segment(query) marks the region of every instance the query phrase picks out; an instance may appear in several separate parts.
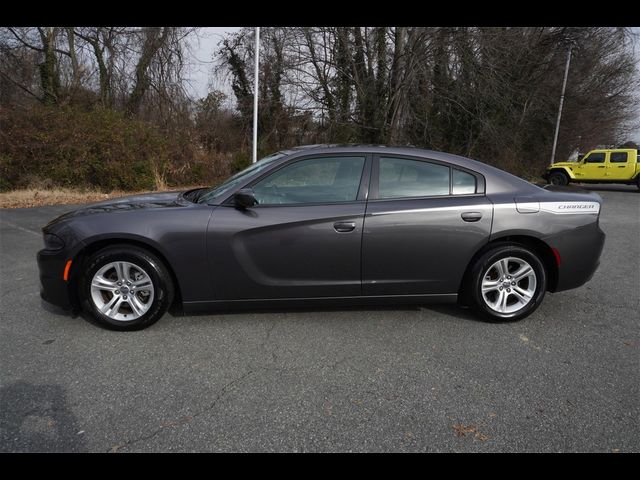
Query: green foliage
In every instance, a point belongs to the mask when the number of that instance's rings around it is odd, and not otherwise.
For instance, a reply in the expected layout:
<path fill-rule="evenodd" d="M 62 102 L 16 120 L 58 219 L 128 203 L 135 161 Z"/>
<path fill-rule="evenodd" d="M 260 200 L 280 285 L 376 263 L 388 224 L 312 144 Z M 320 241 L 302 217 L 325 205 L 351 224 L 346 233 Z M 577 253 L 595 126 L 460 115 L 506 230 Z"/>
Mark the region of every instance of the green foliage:
<path fill-rule="evenodd" d="M 129 118 L 117 111 L 101 108 L 90 109 L 34 105 L 27 108 L 0 109 L 0 191 L 37 185 L 47 187 L 97 188 L 106 192 L 114 190 L 148 190 L 169 186 L 191 184 L 207 184 L 228 174 L 228 168 L 218 165 L 211 156 L 198 155 L 197 149 L 190 143 L 188 131 L 176 131 L 166 135 L 149 123 Z M 249 156 L 241 153 L 236 160 L 239 165 L 248 164 Z"/>
<path fill-rule="evenodd" d="M 141 190 L 154 188 L 153 163 L 162 162 L 164 156 L 165 140 L 143 122 L 128 119 L 118 112 L 102 109 L 88 111 L 70 107 L 35 106 L 24 110 L 2 110 L 1 119 L 3 126 L 0 136 L 0 154 L 2 158 L 2 189 L 28 187 L 35 179 L 54 186 L 69 187 L 96 187 L 106 191 L 117 189 L 128 190 Z"/>

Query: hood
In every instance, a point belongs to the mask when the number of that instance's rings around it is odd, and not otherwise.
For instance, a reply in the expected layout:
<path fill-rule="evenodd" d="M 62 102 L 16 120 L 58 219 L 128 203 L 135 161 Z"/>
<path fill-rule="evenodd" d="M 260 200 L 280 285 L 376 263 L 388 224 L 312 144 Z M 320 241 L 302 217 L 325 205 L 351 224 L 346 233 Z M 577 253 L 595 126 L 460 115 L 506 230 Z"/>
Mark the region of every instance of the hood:
<path fill-rule="evenodd" d="M 547 169 L 553 168 L 556 167 L 566 167 L 571 168 L 576 166 L 579 165 L 579 162 L 555 162 L 552 166 L 548 166 Z"/>
<path fill-rule="evenodd" d="M 160 208 L 183 207 L 190 203 L 183 199 L 181 195 L 184 191 L 176 192 L 152 192 L 144 194 L 127 196 L 93 203 L 61 215 L 50 222 L 43 228 L 47 228 L 58 222 L 75 217 L 86 215 L 137 210 L 144 210 L 154 208 Z"/>

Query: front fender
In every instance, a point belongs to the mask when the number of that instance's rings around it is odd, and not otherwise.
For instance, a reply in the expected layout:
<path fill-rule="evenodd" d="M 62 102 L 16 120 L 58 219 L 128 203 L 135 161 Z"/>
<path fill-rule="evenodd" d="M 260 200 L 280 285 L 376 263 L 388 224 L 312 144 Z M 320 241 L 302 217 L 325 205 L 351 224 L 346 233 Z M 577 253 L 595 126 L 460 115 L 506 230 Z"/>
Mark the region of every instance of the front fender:
<path fill-rule="evenodd" d="M 574 174 L 569 168 L 565 167 L 553 167 L 547 171 L 547 177 L 552 173 L 557 172 L 561 172 L 566 174 L 569 178 L 573 180 L 577 178 L 575 176 Z"/>

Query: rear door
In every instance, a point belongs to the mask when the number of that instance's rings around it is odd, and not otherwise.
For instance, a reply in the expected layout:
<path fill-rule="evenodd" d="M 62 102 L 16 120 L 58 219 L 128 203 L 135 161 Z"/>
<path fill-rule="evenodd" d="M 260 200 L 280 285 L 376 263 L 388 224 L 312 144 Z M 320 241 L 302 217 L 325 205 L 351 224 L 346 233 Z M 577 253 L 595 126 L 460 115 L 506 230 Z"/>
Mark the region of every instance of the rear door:
<path fill-rule="evenodd" d="M 484 178 L 475 172 L 436 161 L 404 156 L 374 156 L 371 187 L 365 218 L 362 257 L 364 295 L 419 294 L 437 294 L 456 293 L 462 276 L 474 252 L 489 239 L 492 224 L 493 206 L 484 194 Z"/>
<path fill-rule="evenodd" d="M 217 208 L 212 215 L 207 234 L 207 246 L 215 299 L 222 300 L 349 296 L 361 295 L 361 239 L 371 163 L 365 155 L 350 154 L 307 157 L 290 162 L 252 183 L 258 206 L 243 210 L 236 208 L 230 203 Z"/>
<path fill-rule="evenodd" d="M 632 178 L 634 171 L 634 165 L 628 151 L 613 151 L 609 153 L 609 158 L 607 164 L 607 179 L 614 180 L 623 180 Z"/>

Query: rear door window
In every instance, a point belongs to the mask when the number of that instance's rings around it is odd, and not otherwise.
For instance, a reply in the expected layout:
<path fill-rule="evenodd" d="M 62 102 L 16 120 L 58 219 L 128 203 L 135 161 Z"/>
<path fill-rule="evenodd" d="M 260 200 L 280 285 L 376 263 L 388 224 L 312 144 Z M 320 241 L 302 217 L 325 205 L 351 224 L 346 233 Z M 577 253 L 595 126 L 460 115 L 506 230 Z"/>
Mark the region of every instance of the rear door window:
<path fill-rule="evenodd" d="M 626 152 L 612 152 L 610 155 L 610 163 L 626 163 L 628 158 L 628 153 Z"/>
<path fill-rule="evenodd" d="M 382 199 L 389 198 L 396 198 L 450 195 L 450 167 L 424 161 L 399 158 L 381 157 L 379 161 L 379 177 L 378 198 Z"/>

